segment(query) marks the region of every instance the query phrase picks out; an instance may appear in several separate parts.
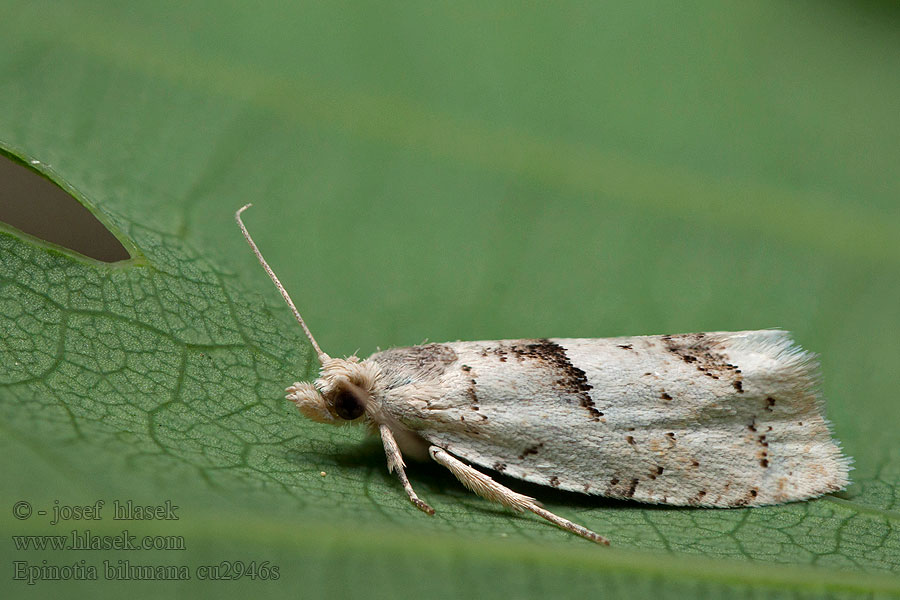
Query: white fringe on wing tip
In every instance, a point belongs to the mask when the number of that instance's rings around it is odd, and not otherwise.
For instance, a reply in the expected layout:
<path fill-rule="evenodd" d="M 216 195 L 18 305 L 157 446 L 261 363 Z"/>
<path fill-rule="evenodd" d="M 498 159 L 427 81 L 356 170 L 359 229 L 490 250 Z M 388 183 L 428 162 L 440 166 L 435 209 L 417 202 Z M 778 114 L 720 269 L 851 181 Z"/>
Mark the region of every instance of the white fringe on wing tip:
<path fill-rule="evenodd" d="M 734 333 L 728 350 L 733 353 L 752 353 L 761 355 L 769 359 L 772 363 L 770 368 L 784 381 L 790 381 L 801 391 L 814 396 L 816 405 L 823 419 L 836 450 L 835 455 L 831 457 L 842 469 L 843 487 L 850 483 L 848 472 L 854 469 L 852 457 L 847 456 L 840 440 L 834 437 L 834 428 L 832 423 L 826 416 L 826 402 L 821 392 L 822 376 L 819 367 L 818 354 L 804 349 L 796 343 L 789 332 L 781 329 L 769 329 Z"/>
<path fill-rule="evenodd" d="M 774 374 L 789 380 L 815 394 L 820 382 L 818 355 L 804 349 L 793 340 L 789 332 L 778 329 L 741 332 L 730 335 L 728 351 L 730 356 L 741 355 L 756 355 L 756 359 Z"/>

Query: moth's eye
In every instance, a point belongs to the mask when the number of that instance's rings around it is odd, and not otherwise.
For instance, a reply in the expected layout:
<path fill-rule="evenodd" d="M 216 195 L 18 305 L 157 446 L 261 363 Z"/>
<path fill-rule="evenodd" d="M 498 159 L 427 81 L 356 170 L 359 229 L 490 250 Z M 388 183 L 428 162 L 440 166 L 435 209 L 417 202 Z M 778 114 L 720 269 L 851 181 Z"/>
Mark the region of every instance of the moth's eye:
<path fill-rule="evenodd" d="M 365 413 L 366 405 L 366 394 L 364 390 L 354 385 L 350 384 L 340 388 L 336 393 L 333 400 L 333 406 L 335 414 L 342 419 L 350 421 L 357 419 Z"/>

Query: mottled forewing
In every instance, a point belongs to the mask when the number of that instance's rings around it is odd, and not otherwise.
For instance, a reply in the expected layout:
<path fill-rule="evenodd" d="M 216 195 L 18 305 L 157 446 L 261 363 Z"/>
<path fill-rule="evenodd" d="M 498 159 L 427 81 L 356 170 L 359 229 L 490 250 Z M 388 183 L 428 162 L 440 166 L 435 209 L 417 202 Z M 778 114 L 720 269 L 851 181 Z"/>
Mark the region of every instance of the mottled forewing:
<path fill-rule="evenodd" d="M 460 342 L 393 349 L 371 356 L 382 368 L 381 395 L 386 413 L 423 438 L 472 463 L 525 480 L 562 489 L 656 503 L 715 506 L 759 505 L 801 499 L 840 489 L 847 484 L 848 462 L 832 439 L 816 391 L 816 366 L 811 356 L 793 345 L 785 331 L 761 331 L 597 339 L 555 339 Z"/>

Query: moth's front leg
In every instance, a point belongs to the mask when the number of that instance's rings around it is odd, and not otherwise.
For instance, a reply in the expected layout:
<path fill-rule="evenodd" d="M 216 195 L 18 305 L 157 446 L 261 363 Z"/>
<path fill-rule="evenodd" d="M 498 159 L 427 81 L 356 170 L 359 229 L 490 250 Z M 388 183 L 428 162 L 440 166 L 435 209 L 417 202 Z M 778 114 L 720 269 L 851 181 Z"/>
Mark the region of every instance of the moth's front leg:
<path fill-rule="evenodd" d="M 533 498 L 515 492 L 496 482 L 491 478 L 457 459 L 441 448 L 432 445 L 429 449 L 429 453 L 435 461 L 449 469 L 463 485 L 485 499 L 499 503 L 520 512 L 524 510 L 530 511 L 564 529 L 599 544 L 609 545 L 608 539 L 582 526 L 567 520 L 541 507 Z"/>
<path fill-rule="evenodd" d="M 405 473 L 404 467 L 405 467 L 399 447 L 393 435 L 388 426 L 384 424 L 380 424 L 379 429 L 386 454 L 389 472 L 396 473 L 411 502 L 418 508 L 429 515 L 434 515 L 435 510 L 426 503 L 418 498 L 411 486 Z"/>

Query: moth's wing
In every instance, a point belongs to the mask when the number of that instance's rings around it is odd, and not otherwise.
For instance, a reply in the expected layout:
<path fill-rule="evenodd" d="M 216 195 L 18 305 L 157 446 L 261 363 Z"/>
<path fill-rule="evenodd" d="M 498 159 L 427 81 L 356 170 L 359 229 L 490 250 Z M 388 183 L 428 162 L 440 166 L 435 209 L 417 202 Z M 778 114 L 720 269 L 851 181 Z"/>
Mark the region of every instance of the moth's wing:
<path fill-rule="evenodd" d="M 843 488 L 848 482 L 849 461 L 832 438 L 817 393 L 816 364 L 812 356 L 794 345 L 785 331 L 757 331 L 598 339 L 559 339 L 459 342 L 392 349 L 370 357 L 382 367 L 380 395 L 391 418 L 437 445 L 470 462 L 521 479 L 566 490 L 673 505 L 733 506 L 769 504 L 808 498 Z"/>

